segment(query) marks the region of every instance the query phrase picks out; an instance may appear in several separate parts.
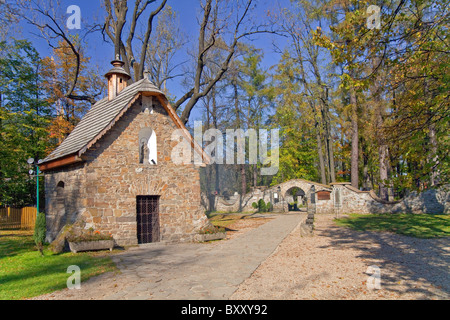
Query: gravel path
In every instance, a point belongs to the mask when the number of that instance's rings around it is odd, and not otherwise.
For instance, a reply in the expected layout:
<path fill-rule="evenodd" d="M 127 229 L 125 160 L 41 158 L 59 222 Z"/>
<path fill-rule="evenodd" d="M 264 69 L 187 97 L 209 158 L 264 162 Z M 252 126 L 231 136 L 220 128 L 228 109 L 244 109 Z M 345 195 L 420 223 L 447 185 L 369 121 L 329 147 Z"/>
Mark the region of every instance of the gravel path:
<path fill-rule="evenodd" d="M 259 268 L 247 279 L 243 282 L 231 297 L 231 299 L 397 299 L 450 299 L 450 238 L 434 239 L 418 239 L 385 232 L 360 232 L 336 226 L 331 215 L 316 215 L 316 229 L 313 237 L 301 237 L 299 226 L 284 240 L 273 254 L 261 264 Z M 373 265 L 379 267 L 380 289 L 369 289 L 366 282 L 373 283 L 368 277 L 374 273 L 367 268 Z"/>

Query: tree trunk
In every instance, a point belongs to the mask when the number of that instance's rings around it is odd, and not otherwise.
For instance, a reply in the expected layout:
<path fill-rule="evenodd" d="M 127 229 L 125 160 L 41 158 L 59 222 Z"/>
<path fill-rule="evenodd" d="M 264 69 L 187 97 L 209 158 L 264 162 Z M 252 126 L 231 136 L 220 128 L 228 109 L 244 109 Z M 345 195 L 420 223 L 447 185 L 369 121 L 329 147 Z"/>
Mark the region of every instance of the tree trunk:
<path fill-rule="evenodd" d="M 322 145 L 322 140 L 320 132 L 320 126 L 319 117 L 316 109 L 312 102 L 310 100 L 310 105 L 312 112 L 314 116 L 315 124 L 316 137 L 318 154 L 319 162 L 319 168 L 321 179 L 321 183 L 323 184 L 327 184 L 326 175 L 325 163 Z"/>
<path fill-rule="evenodd" d="M 383 116 L 383 104 L 380 98 L 380 88 L 379 79 L 375 77 L 372 87 L 372 98 L 375 104 L 375 124 L 376 130 L 375 134 L 378 145 L 379 167 L 379 197 L 384 200 L 389 200 L 388 188 L 389 168 L 389 152 L 388 147 L 385 136 L 383 130 L 384 123 Z M 374 69 L 379 63 L 379 58 L 375 57 L 372 62 Z"/>
<path fill-rule="evenodd" d="M 217 111 L 216 92 L 215 87 L 214 87 L 211 92 L 212 98 L 212 116 L 213 128 L 217 130 L 218 124 L 217 115 Z M 215 178 L 215 192 L 216 190 L 220 194 L 219 176 L 220 178 L 219 165 L 216 160 L 214 164 Z M 217 153 L 215 155 L 217 158 Z M 218 150 L 214 151 L 217 152 Z"/>
<path fill-rule="evenodd" d="M 386 182 L 387 184 L 388 174 L 388 150 L 387 145 L 383 144 L 379 146 L 379 176 L 380 180 L 379 187 L 379 197 L 384 200 L 388 200 L 388 188 Z"/>
<path fill-rule="evenodd" d="M 389 177 L 389 152 L 385 137 L 382 130 L 383 124 L 382 105 L 376 95 L 375 99 L 376 105 L 376 125 L 377 131 L 376 133 L 378 142 L 379 164 L 379 197 L 384 200 L 388 200 L 388 183 L 387 181 Z"/>
<path fill-rule="evenodd" d="M 245 164 L 241 164 L 240 168 L 241 174 L 241 181 L 242 197 L 243 199 L 246 193 L 247 186 L 246 179 L 246 171 Z"/>
<path fill-rule="evenodd" d="M 211 196 L 213 188 L 213 177 L 212 179 L 213 173 L 213 167 L 208 165 L 205 169 L 206 177 L 206 187 L 208 198 Z M 207 97 L 205 105 L 206 109 L 206 129 L 210 129 L 211 127 L 211 122 L 210 120 L 212 115 L 211 114 L 210 105 L 211 101 L 211 97 Z"/>
<path fill-rule="evenodd" d="M 370 184 L 370 176 L 368 172 L 368 163 L 367 159 L 364 159 L 363 176 L 363 190 L 365 190 L 366 191 L 371 189 Z"/>
<path fill-rule="evenodd" d="M 359 149 L 358 145 L 359 141 L 358 134 L 358 122 L 357 105 L 357 101 L 355 88 L 351 87 L 350 92 L 350 102 L 352 106 L 351 125 L 352 129 L 351 142 L 351 185 L 355 188 L 359 189 Z"/>
<path fill-rule="evenodd" d="M 379 197 L 384 200 L 388 200 L 388 194 L 389 162 L 389 152 L 387 143 L 382 130 L 383 124 L 382 105 L 378 98 L 376 98 L 376 105 L 377 137 L 378 141 L 379 163 L 379 180 L 380 178 L 379 187 Z"/>
<path fill-rule="evenodd" d="M 437 153 L 438 146 L 437 144 L 436 131 L 435 127 L 433 123 L 430 123 L 429 128 L 429 142 L 431 146 L 429 156 L 429 161 L 432 165 L 430 175 L 430 186 L 434 186 L 439 183 L 439 171 L 437 167 L 439 163 L 439 159 Z"/>
<path fill-rule="evenodd" d="M 326 146 L 326 150 L 328 158 L 328 163 L 330 179 L 330 182 L 336 182 L 335 171 L 334 156 L 333 143 L 331 133 L 331 121 L 329 112 L 328 97 L 328 88 L 326 88 L 326 92 L 324 101 L 323 106 L 323 118 L 325 130 Z"/>
<path fill-rule="evenodd" d="M 318 122 L 316 120 L 316 134 L 318 153 L 319 161 L 319 165 L 321 177 L 321 183 L 323 184 L 327 184 L 325 167 L 323 151 L 322 150 L 322 143 L 320 133 L 318 126 Z"/>
<path fill-rule="evenodd" d="M 369 171 L 369 155 L 367 151 L 367 144 L 365 141 L 361 141 L 362 146 L 362 150 L 360 150 L 360 154 L 362 155 L 363 159 L 363 190 L 367 191 L 372 189 L 372 186 Z"/>
<path fill-rule="evenodd" d="M 243 199 L 245 195 L 247 192 L 247 178 L 245 172 L 245 163 L 240 164 L 241 180 L 241 198 Z M 234 105 L 236 109 L 236 121 L 237 129 L 240 129 L 241 123 L 240 117 L 239 114 L 239 100 L 237 86 L 235 83 L 234 88 Z M 245 147 L 245 139 L 244 141 L 244 149 Z M 244 151 L 245 153 L 245 148 Z"/>
<path fill-rule="evenodd" d="M 236 117 L 236 129 L 240 129 L 241 125 L 240 113 L 239 106 L 239 101 L 238 86 L 236 78 L 232 80 L 232 85 L 234 93 L 233 97 Z M 240 202 L 239 211 L 243 210 L 242 209 L 242 205 L 243 199 L 246 193 L 247 186 L 246 177 L 246 171 L 245 164 L 239 164 L 238 166 L 239 168 L 241 184 L 241 191 Z M 244 138 L 244 153 L 245 151 L 245 136 Z M 239 150 L 236 151 L 239 152 Z"/>

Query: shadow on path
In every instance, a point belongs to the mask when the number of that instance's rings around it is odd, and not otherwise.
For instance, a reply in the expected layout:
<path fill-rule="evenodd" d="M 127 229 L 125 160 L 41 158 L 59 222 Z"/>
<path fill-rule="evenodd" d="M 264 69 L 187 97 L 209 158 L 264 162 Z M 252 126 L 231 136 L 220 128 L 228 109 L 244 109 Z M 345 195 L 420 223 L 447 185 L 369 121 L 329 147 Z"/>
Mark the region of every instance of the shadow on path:
<path fill-rule="evenodd" d="M 386 232 L 358 231 L 334 225 L 326 229 L 322 229 L 317 233 L 321 236 L 325 236 L 331 238 L 331 244 L 321 248 L 343 249 L 352 248 L 361 252 L 358 257 L 369 261 L 380 268 L 382 285 L 384 289 L 399 292 L 398 285 L 402 284 L 402 293 L 409 292 L 423 293 L 425 296 L 430 293 L 428 289 L 415 286 L 414 282 L 426 281 L 435 287 L 434 293 L 440 296 L 450 295 L 450 276 L 449 272 L 450 260 L 450 238 L 430 239 L 420 239 Z"/>

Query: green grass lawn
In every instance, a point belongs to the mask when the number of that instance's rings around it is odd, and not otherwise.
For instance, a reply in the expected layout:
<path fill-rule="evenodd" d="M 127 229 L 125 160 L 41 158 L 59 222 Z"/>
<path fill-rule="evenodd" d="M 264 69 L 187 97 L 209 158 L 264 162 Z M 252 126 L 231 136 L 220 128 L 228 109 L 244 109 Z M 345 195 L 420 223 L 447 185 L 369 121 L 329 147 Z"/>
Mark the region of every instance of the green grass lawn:
<path fill-rule="evenodd" d="M 412 214 L 370 214 L 366 215 L 358 214 L 350 214 L 348 218 L 335 219 L 337 225 L 351 228 L 355 230 L 362 231 L 370 230 L 371 231 L 384 231 L 393 232 L 408 236 L 420 238 L 431 238 L 446 237 L 450 236 L 450 215 Z"/>
<path fill-rule="evenodd" d="M 93 276 L 106 272 L 112 271 L 117 272 L 117 269 L 108 254 L 104 252 L 90 253 L 79 253 L 75 254 L 71 253 L 55 254 L 47 250 L 44 251 L 44 256 L 41 256 L 35 247 L 32 237 L 32 232 L 18 231 L 10 231 L 0 230 L 0 300 L 24 299 L 59 290 L 67 287 L 67 278 L 72 275 L 66 271 L 70 265 L 76 265 L 80 267 L 81 271 L 81 280 L 82 282 Z"/>

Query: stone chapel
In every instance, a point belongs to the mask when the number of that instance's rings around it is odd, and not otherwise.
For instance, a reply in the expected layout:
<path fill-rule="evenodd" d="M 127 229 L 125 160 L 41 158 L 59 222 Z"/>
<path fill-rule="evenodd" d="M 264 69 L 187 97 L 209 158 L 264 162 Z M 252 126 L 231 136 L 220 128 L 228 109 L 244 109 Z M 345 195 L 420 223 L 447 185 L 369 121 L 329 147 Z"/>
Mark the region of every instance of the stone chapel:
<path fill-rule="evenodd" d="M 145 78 L 127 86 L 130 76 L 123 68 L 124 63 L 118 59 L 111 62 L 113 67 L 105 76 L 108 82 L 108 96 L 94 104 L 66 139 L 49 155 L 40 163 L 40 169 L 45 175 L 45 209 L 47 221 L 47 241 L 53 241 L 64 226 L 82 220 L 85 228 L 111 233 L 119 246 L 162 241 L 190 241 L 199 230 L 209 223 L 201 204 L 200 177 L 200 165 L 194 163 L 178 164 L 171 160 L 172 149 L 178 143 L 172 140 L 173 131 L 182 128 L 186 142 L 207 162 L 207 156 L 189 133 L 163 93 L 150 81 Z"/>

